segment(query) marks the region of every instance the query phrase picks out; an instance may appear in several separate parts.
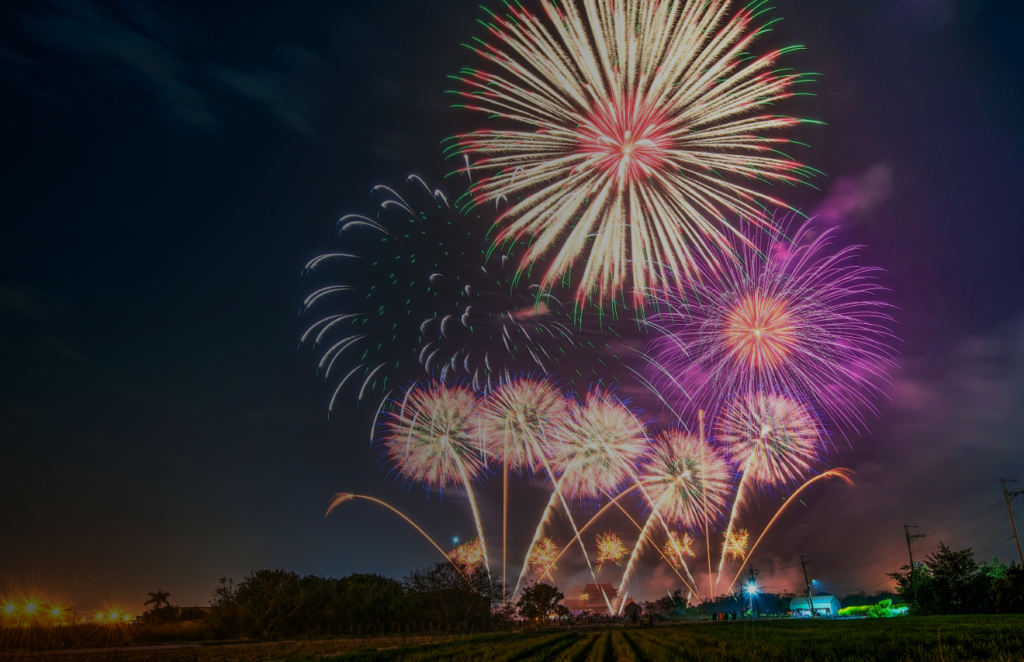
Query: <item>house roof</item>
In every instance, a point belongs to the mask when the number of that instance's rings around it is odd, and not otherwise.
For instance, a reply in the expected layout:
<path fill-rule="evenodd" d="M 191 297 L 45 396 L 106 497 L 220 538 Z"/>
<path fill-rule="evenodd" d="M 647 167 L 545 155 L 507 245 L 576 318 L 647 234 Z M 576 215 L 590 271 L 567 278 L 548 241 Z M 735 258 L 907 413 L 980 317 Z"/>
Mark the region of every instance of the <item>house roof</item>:
<path fill-rule="evenodd" d="M 835 596 L 827 595 L 812 596 L 814 608 L 829 606 L 840 601 Z M 808 605 L 808 601 L 806 597 L 799 597 L 793 599 L 790 604 L 790 609 L 806 609 Z"/>

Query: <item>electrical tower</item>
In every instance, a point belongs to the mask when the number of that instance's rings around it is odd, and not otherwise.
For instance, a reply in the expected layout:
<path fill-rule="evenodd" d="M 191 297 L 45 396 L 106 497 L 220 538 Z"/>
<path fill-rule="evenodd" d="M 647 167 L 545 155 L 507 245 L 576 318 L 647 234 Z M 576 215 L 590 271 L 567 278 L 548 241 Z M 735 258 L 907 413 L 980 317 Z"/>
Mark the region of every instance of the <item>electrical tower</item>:
<path fill-rule="evenodd" d="M 806 566 L 810 564 L 806 554 L 801 554 L 801 563 L 805 577 L 806 591 L 807 589 L 808 606 L 810 614 L 813 617 L 815 613 L 812 594 L 811 591 L 811 583 L 807 574 Z"/>
<path fill-rule="evenodd" d="M 908 551 L 910 559 L 910 572 L 912 573 L 914 569 L 914 563 L 912 551 L 912 541 L 925 537 L 925 534 L 911 534 L 910 529 L 919 527 L 905 524 L 904 529 L 908 547 Z"/>
<path fill-rule="evenodd" d="M 1016 542 L 1018 553 L 1022 566 L 1024 566 L 1024 555 L 1021 551 L 1021 546 L 1016 527 L 1011 504 L 1013 499 L 1017 496 L 1024 493 L 1024 489 L 1009 490 L 1007 487 L 1007 482 L 1016 482 L 1016 480 L 1012 480 L 1000 479 L 1009 514 L 1014 538 Z"/>
<path fill-rule="evenodd" d="M 750 597 L 750 610 L 753 614 L 753 608 L 754 596 L 756 592 L 756 577 L 760 572 L 751 566 L 748 569 L 750 577 L 748 587 L 748 594 Z"/>

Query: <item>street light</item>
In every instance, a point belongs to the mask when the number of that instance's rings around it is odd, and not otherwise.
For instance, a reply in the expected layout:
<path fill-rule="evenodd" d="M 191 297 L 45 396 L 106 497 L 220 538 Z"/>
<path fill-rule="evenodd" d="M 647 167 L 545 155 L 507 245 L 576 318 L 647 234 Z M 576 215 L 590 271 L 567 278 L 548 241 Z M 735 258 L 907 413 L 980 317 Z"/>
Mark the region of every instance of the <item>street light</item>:
<path fill-rule="evenodd" d="M 757 585 L 755 581 L 751 579 L 744 587 L 745 592 L 747 593 L 750 599 L 750 610 L 753 614 L 753 605 L 754 597 L 759 593 Z"/>

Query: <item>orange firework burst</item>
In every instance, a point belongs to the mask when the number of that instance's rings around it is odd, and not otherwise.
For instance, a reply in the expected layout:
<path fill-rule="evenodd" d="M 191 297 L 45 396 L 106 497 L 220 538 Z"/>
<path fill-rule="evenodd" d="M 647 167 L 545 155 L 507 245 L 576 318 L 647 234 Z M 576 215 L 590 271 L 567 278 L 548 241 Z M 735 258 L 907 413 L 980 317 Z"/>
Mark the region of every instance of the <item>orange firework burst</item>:
<path fill-rule="evenodd" d="M 738 529 L 727 536 L 723 549 L 723 557 L 733 562 L 743 560 L 749 547 L 749 532 L 744 529 Z"/>
<path fill-rule="evenodd" d="M 483 548 L 478 537 L 454 547 L 448 554 L 448 556 L 452 563 L 461 568 L 465 572 L 484 565 L 484 555 Z"/>
<path fill-rule="evenodd" d="M 782 395 L 760 392 L 735 399 L 727 408 L 722 419 L 720 437 L 745 476 L 762 485 L 779 485 L 800 480 L 810 469 L 810 464 L 819 459 L 822 449 L 822 432 L 818 424 L 806 407 L 796 400 Z"/>
<path fill-rule="evenodd" d="M 800 346 L 797 330 L 787 304 L 784 300 L 754 292 L 736 301 L 733 308 L 725 314 L 723 327 L 724 341 L 736 362 L 748 366 L 750 370 L 777 369 L 784 365 L 786 358 Z"/>
<path fill-rule="evenodd" d="M 553 574 L 557 570 L 558 566 L 559 549 L 552 538 L 545 538 L 537 542 L 534 546 L 529 555 L 528 562 L 532 569 L 540 575 L 541 579 L 547 578 L 553 580 Z"/>
<path fill-rule="evenodd" d="M 616 566 L 621 567 L 623 560 L 629 551 L 615 532 L 607 532 L 596 535 L 597 556 L 596 563 L 598 570 L 607 562 L 613 562 Z"/>
<path fill-rule="evenodd" d="M 647 449 L 646 432 L 638 418 L 609 392 L 597 389 L 589 392 L 584 404 L 575 403 L 571 410 L 559 423 L 557 433 L 558 443 L 552 447 L 550 463 L 556 474 L 560 474 L 565 498 L 595 498 L 616 492 L 619 486 L 629 477 Z"/>
<path fill-rule="evenodd" d="M 681 536 L 675 531 L 671 531 L 663 549 L 664 555 L 672 566 L 678 568 L 682 567 L 682 556 L 686 555 L 692 557 L 696 556 L 694 549 L 695 541 L 689 533 L 684 532 Z"/>

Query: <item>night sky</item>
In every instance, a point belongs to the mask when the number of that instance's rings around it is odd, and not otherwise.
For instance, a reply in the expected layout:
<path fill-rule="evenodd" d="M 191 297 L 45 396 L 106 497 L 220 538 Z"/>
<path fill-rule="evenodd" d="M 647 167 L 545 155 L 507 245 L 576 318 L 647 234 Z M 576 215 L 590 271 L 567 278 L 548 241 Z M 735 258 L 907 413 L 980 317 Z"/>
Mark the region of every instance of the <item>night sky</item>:
<path fill-rule="evenodd" d="M 429 545 L 396 519 L 366 503 L 347 504 L 325 520 L 327 502 L 339 490 L 375 495 L 404 509 L 440 540 L 473 534 L 466 502 L 455 494 L 427 494 L 389 479 L 368 442 L 373 407 L 343 407 L 327 418 L 330 390 L 316 374 L 316 355 L 297 344 L 305 322 L 297 314 L 312 284 L 299 274 L 310 257 L 339 248 L 335 222 L 344 213 L 374 211 L 370 188 L 417 172 L 436 185 L 447 171 L 439 142 L 449 135 L 481 127 L 482 118 L 451 106 L 449 75 L 478 60 L 459 44 L 480 33 L 477 2 L 177 2 L 44 0 L 4 2 L 0 24 L 0 78 L 4 132 L 0 210 L 0 593 L 31 585 L 58 592 L 83 609 L 114 601 L 139 611 L 148 591 L 168 590 L 172 603 L 205 605 L 219 577 L 241 579 L 254 568 L 283 568 L 332 577 L 363 571 L 398 576 L 439 559 Z M 837 436 L 829 465 L 857 471 L 856 487 L 822 482 L 782 521 L 752 559 L 766 588 L 799 590 L 799 554 L 807 553 L 820 586 L 839 595 L 889 587 L 884 574 L 906 563 L 902 524 L 920 525 L 922 556 L 941 540 L 1008 563 L 1015 553 L 1004 508 L 998 478 L 1024 478 L 1024 219 L 1020 210 L 1023 70 L 1019 41 L 1024 5 L 976 0 L 778 1 L 775 15 L 785 17 L 758 48 L 806 44 L 784 64 L 822 74 L 812 96 L 795 100 L 780 112 L 826 121 L 794 135 L 812 146 L 797 157 L 829 175 L 786 197 L 794 205 L 841 227 L 842 241 L 865 244 L 862 262 L 883 267 L 899 335 L 897 368 L 869 435 Z M 515 544 L 524 549 L 548 490 L 513 483 Z M 655 597 L 672 585 L 665 569 L 646 567 L 637 597 Z M 499 522 L 500 492 L 494 480 L 482 499 L 493 523 Z M 584 576 L 569 562 L 558 580 L 569 595 Z"/>

